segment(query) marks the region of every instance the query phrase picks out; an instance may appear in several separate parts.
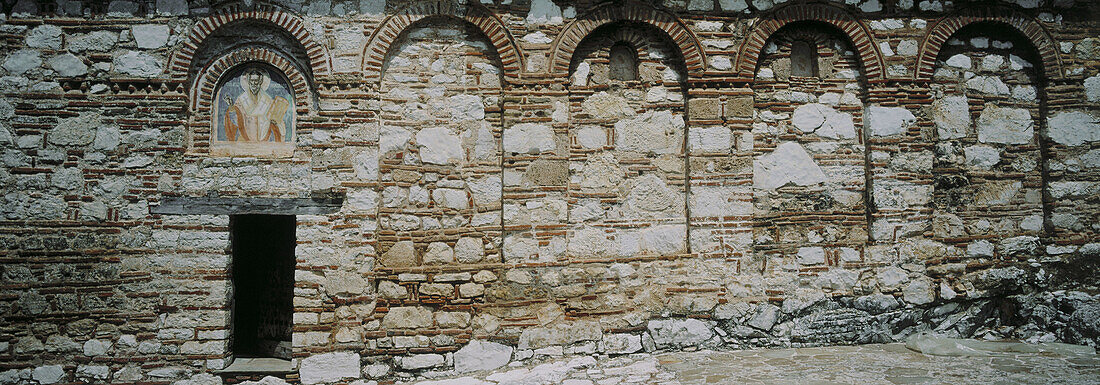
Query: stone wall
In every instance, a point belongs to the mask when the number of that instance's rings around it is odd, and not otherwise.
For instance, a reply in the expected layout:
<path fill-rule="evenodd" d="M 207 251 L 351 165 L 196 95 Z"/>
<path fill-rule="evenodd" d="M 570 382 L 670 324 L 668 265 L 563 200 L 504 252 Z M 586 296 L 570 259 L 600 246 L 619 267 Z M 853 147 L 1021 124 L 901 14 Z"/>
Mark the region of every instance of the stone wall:
<path fill-rule="evenodd" d="M 5 6 L 0 27 L 0 178 L 3 200 L 0 210 L 0 384 L 81 382 L 204 383 L 233 361 L 232 213 L 296 215 L 294 284 L 291 382 L 390 381 L 499 367 L 509 362 L 570 354 L 625 354 L 643 350 L 841 344 L 899 340 L 918 331 L 1100 345 L 1096 269 L 1100 253 L 1100 28 L 1097 5 L 1083 0 L 1006 1 L 978 6 L 935 0 L 786 1 L 692 0 L 613 2 L 529 0 L 433 1 L 39 1 L 21 0 Z M 258 63 L 284 74 L 295 119 L 293 140 L 280 149 L 215 147 L 218 92 L 235 70 Z M 637 65 L 636 80 L 610 76 L 623 46 Z M 815 77 L 796 70 L 801 43 L 812 47 Z M 340 201 L 340 207 L 258 204 L 262 202 Z"/>

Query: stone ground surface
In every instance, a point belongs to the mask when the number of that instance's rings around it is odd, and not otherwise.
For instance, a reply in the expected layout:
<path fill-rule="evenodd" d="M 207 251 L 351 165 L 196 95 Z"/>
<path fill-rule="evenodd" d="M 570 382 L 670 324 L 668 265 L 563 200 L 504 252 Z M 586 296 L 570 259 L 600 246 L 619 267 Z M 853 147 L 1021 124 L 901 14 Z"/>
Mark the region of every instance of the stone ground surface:
<path fill-rule="evenodd" d="M 944 356 L 924 354 L 908 349 L 904 343 L 719 352 L 715 351 L 681 352 L 657 354 L 636 354 L 614 358 L 580 357 L 521 367 L 503 368 L 493 372 L 459 378 L 429 380 L 415 383 L 420 385 L 560 384 L 567 385 L 675 384 L 1002 384 L 1100 384 L 1100 357 L 1091 348 L 1079 349 L 1069 346 L 1045 345 L 1052 348 L 1006 349 L 1030 351 L 1000 352 L 977 351 L 968 356 Z"/>

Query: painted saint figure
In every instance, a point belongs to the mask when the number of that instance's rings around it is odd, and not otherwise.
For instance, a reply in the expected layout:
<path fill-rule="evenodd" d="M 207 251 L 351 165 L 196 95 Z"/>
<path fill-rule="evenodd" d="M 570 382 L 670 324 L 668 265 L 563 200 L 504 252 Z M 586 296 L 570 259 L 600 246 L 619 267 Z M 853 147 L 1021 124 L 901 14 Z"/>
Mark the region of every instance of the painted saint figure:
<path fill-rule="evenodd" d="M 267 74 L 257 68 L 253 68 L 248 70 L 240 77 L 241 87 L 244 91 L 233 101 L 229 95 L 224 96 L 226 102 L 229 106 L 225 114 L 224 127 L 227 141 L 262 142 L 283 142 L 286 129 L 284 119 L 285 114 L 290 106 L 290 102 L 286 98 L 270 95 L 268 91 L 271 81 Z"/>

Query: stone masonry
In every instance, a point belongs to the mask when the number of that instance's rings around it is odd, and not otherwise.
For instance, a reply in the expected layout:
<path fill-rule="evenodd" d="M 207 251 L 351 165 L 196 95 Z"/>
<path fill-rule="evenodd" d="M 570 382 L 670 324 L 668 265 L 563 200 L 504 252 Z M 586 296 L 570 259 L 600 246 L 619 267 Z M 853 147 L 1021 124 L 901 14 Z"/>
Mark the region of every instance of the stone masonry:
<path fill-rule="evenodd" d="M 216 384 L 259 380 L 263 375 L 222 371 L 242 357 L 233 349 L 234 277 L 235 214 L 294 215 L 294 238 L 291 322 L 288 362 L 278 377 L 291 383 L 393 383 L 491 370 L 574 354 L 617 356 L 641 352 L 890 343 L 918 333 L 1100 346 L 1100 3 L 1081 0 L 653 0 L 639 1 L 551 0 L 12 0 L 0 9 L 0 385 L 73 383 Z M 269 69 L 287 91 L 293 129 L 279 147 L 220 142 L 221 91 L 248 86 L 230 80 L 250 65 Z"/>

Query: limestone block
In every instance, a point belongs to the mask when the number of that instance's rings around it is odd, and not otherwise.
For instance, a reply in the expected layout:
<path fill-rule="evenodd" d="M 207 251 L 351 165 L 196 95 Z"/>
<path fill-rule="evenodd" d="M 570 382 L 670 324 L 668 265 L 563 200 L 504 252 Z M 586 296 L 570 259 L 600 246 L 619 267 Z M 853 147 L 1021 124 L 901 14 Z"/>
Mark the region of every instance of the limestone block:
<path fill-rule="evenodd" d="M 351 211 L 360 212 L 368 212 L 373 213 L 377 207 L 378 201 L 378 194 L 372 188 L 364 188 L 349 192 L 347 195 L 347 206 Z"/>
<path fill-rule="evenodd" d="M 875 275 L 880 286 L 885 289 L 893 289 L 908 281 L 908 273 L 899 268 L 890 266 L 882 269 Z"/>
<path fill-rule="evenodd" d="M 938 134 L 940 139 L 952 139 L 966 137 L 970 132 L 971 120 L 969 111 L 968 100 L 966 96 L 946 96 L 936 99 L 932 104 L 932 117 L 936 125 Z"/>
<path fill-rule="evenodd" d="M 464 210 L 469 208 L 469 198 L 465 190 L 445 188 L 438 188 L 432 191 L 432 197 L 438 206 L 448 208 L 459 210 Z"/>
<path fill-rule="evenodd" d="M 1100 141 L 1100 119 L 1093 115 L 1083 111 L 1062 111 L 1053 114 L 1048 120 L 1048 137 L 1057 143 L 1069 146 L 1078 146 L 1088 143 Z"/>
<path fill-rule="evenodd" d="M 724 117 L 728 119 L 733 118 L 748 118 L 752 117 L 753 111 L 755 106 L 754 103 L 754 98 L 751 96 L 737 96 L 739 97 L 734 97 L 727 100 L 724 110 Z"/>
<path fill-rule="evenodd" d="M 69 51 L 77 53 L 88 51 L 106 52 L 113 49 L 118 40 L 119 36 L 118 32 L 108 31 L 93 31 L 85 34 L 76 34 L 72 35 L 67 39 Z"/>
<path fill-rule="evenodd" d="M 591 71 L 590 64 L 586 62 L 582 62 L 577 65 L 572 76 L 571 81 L 571 85 L 579 87 L 584 87 L 588 85 L 589 76 Z"/>
<path fill-rule="evenodd" d="M 822 104 L 814 103 L 799 106 L 792 115 L 792 124 L 801 131 L 807 133 L 815 133 L 820 136 L 833 139 L 848 139 L 855 138 L 856 135 L 851 115 L 846 113 L 841 113 L 830 107 Z"/>
<path fill-rule="evenodd" d="M 458 136 L 451 133 L 450 129 L 443 127 L 421 129 L 416 135 L 416 142 L 420 150 L 420 157 L 422 162 L 431 164 L 444 165 L 463 160 L 464 153 L 461 140 Z"/>
<path fill-rule="evenodd" d="M 471 314 L 466 312 L 440 312 L 436 314 L 436 321 L 439 327 L 444 328 L 464 328 L 468 326 L 471 319 Z"/>
<path fill-rule="evenodd" d="M 582 126 L 574 132 L 577 144 L 586 149 L 600 149 L 608 144 L 607 132 L 601 126 Z"/>
<path fill-rule="evenodd" d="M 536 154 L 551 151 L 556 148 L 556 144 L 553 131 L 551 127 L 546 125 L 530 123 L 520 123 L 508 128 L 504 130 L 503 137 L 503 143 L 504 151 L 513 153 L 522 154 L 532 153 Z"/>
<path fill-rule="evenodd" d="M 403 329 L 427 328 L 433 326 L 433 314 L 428 308 L 422 307 L 416 307 L 405 306 L 401 307 L 391 307 L 382 320 L 382 326 L 386 328 Z"/>
<path fill-rule="evenodd" d="M 974 195 L 974 203 L 981 205 L 988 205 L 1009 204 L 1022 188 L 1022 183 L 1018 181 L 989 181 L 978 185 L 977 184 Z"/>
<path fill-rule="evenodd" d="M 481 97 L 476 95 L 461 94 L 452 96 L 447 99 L 447 108 L 451 115 L 451 117 L 457 121 L 470 120 L 480 120 L 485 118 L 483 101 Z"/>
<path fill-rule="evenodd" d="M 926 278 L 921 278 L 910 282 L 902 291 L 903 298 L 906 302 L 917 305 L 922 305 L 934 302 L 935 300 L 935 293 L 933 290 L 932 283 Z"/>
<path fill-rule="evenodd" d="M 78 365 L 76 372 L 77 377 L 85 379 L 104 381 L 108 379 L 110 375 L 110 367 L 105 365 Z M 220 377 L 217 383 L 208 382 L 205 384 L 214 385 L 221 385 Z M 211 376 L 208 373 L 207 376 Z"/>
<path fill-rule="evenodd" d="M 61 120 L 53 130 L 49 132 L 47 140 L 49 143 L 60 146 L 84 146 L 92 143 L 96 136 L 97 128 L 103 125 L 102 118 L 99 114 L 93 113 L 89 113 Z"/>
<path fill-rule="evenodd" d="M 493 370 L 502 367 L 508 363 L 511 359 L 513 348 L 509 346 L 493 342 L 478 340 L 471 340 L 466 346 L 454 353 L 454 360 L 455 370 L 460 373 L 488 370 Z"/>
<path fill-rule="evenodd" d="M 826 178 L 819 166 L 812 159 L 802 146 L 795 142 L 783 142 L 771 153 L 761 156 L 754 161 L 754 188 L 766 190 L 773 190 L 791 183 L 800 186 L 806 186 L 825 182 Z"/>
<path fill-rule="evenodd" d="M 590 257 L 603 255 L 608 251 L 610 243 L 606 232 L 602 228 L 588 227 L 574 230 L 570 233 L 568 241 L 567 248 L 571 255 L 585 257 Z"/>
<path fill-rule="evenodd" d="M 642 350 L 641 337 L 637 335 L 619 333 L 617 334 L 609 334 L 605 335 L 599 344 L 599 351 L 606 354 L 631 354 Z"/>
<path fill-rule="evenodd" d="M 674 207 L 682 206 L 682 193 L 671 188 L 658 176 L 651 174 L 647 174 L 637 179 L 635 184 L 627 195 L 626 200 L 627 205 L 636 210 L 646 212 L 659 212 Z"/>
<path fill-rule="evenodd" d="M 1017 144 L 1031 143 L 1034 137 L 1033 122 L 1030 112 L 1026 109 L 1001 107 L 988 103 L 979 118 L 977 125 L 979 142 L 988 143 Z"/>
<path fill-rule="evenodd" d="M 85 356 L 91 357 L 98 356 L 106 354 L 111 347 L 111 343 L 108 341 L 103 341 L 96 339 L 90 339 L 83 344 L 83 352 Z"/>
<path fill-rule="evenodd" d="M 624 173 L 614 155 L 609 152 L 600 152 L 589 156 L 581 171 L 581 181 L 580 183 L 582 190 L 608 190 L 616 187 L 624 180 Z"/>
<path fill-rule="evenodd" d="M 68 53 L 65 53 L 51 58 L 48 62 L 49 66 L 60 76 L 65 77 L 73 77 L 85 75 L 88 73 L 88 68 L 82 60 L 73 55 Z"/>
<path fill-rule="evenodd" d="M 485 254 L 482 240 L 480 238 L 468 237 L 463 237 L 458 240 L 454 248 L 454 256 L 457 261 L 463 263 L 474 263 L 479 262 L 483 259 Z"/>
<path fill-rule="evenodd" d="M 390 247 L 387 251 L 382 254 L 379 261 L 383 266 L 390 267 L 407 267 L 416 265 L 416 257 L 413 241 L 399 241 Z"/>
<path fill-rule="evenodd" d="M 460 285 L 459 286 L 459 295 L 463 298 L 471 298 L 478 297 L 484 295 L 485 291 L 485 286 L 481 284 L 475 283 L 465 283 Z"/>
<path fill-rule="evenodd" d="M 1016 237 L 1008 238 L 1002 240 L 998 243 L 997 247 L 1001 254 L 1001 255 L 1008 256 L 1019 254 L 1034 254 L 1040 250 L 1040 243 L 1038 238 L 1033 236 L 1020 236 Z"/>
<path fill-rule="evenodd" d="M 425 283 L 420 285 L 418 292 L 422 295 L 427 296 L 454 297 L 454 286 L 449 284 L 433 283 Z"/>
<path fill-rule="evenodd" d="M 30 70 L 38 68 L 42 65 L 42 60 L 38 51 L 30 49 L 21 49 L 10 54 L 5 60 L 3 64 L 4 69 L 14 75 L 22 74 Z"/>
<path fill-rule="evenodd" d="M 445 361 L 444 356 L 437 354 L 418 354 L 400 357 L 396 357 L 399 365 L 403 369 L 408 370 L 412 370 L 443 366 Z"/>
<path fill-rule="evenodd" d="M 967 165 L 981 169 L 988 170 L 998 163 L 1000 162 L 1000 151 L 997 149 L 989 146 L 979 145 L 964 147 L 964 152 Z"/>
<path fill-rule="evenodd" d="M 59 26 L 48 24 L 43 24 L 31 29 L 25 38 L 25 42 L 28 47 L 52 49 L 57 50 L 61 48 L 62 40 L 62 30 Z"/>
<path fill-rule="evenodd" d="M 957 54 L 947 59 L 946 64 L 949 66 L 961 69 L 968 70 L 972 68 L 972 62 L 970 58 L 964 54 Z"/>
<path fill-rule="evenodd" d="M 174 16 L 187 15 L 189 12 L 189 7 L 186 0 L 156 0 L 156 14 L 164 16 Z"/>
<path fill-rule="evenodd" d="M 157 49 L 166 46 L 170 33 L 168 25 L 162 24 L 143 24 L 141 25 L 136 25 L 131 28 L 131 33 L 138 47 L 142 49 Z"/>
<path fill-rule="evenodd" d="M 639 231 L 640 245 L 641 252 L 662 255 L 669 255 L 680 254 L 686 252 L 686 226 L 682 225 L 657 225 Z"/>
<path fill-rule="evenodd" d="M 299 369 L 299 373 L 300 379 L 303 384 L 315 384 L 325 382 L 332 382 L 346 378 L 358 378 L 360 374 L 360 357 L 357 353 L 345 352 L 334 352 L 310 356 L 302 360 Z"/>
<path fill-rule="evenodd" d="M 998 77 L 994 76 L 976 76 L 966 81 L 966 85 L 967 89 L 994 95 L 1010 95 L 1010 88 Z"/>
<path fill-rule="evenodd" d="M 366 292 L 368 282 L 362 275 L 353 272 L 339 271 L 325 271 L 325 281 L 323 288 L 329 296 L 354 296 L 361 295 Z"/>
<path fill-rule="evenodd" d="M 567 345 L 583 341 L 599 341 L 602 337 L 602 330 L 598 322 L 588 321 L 575 321 L 571 322 L 562 322 L 542 327 L 534 327 L 526 329 L 521 333 L 518 348 L 522 350 L 531 349 L 536 349 L 551 346 Z"/>
<path fill-rule="evenodd" d="M 582 104 L 582 108 L 584 112 L 596 118 L 615 119 L 633 116 L 637 114 L 624 98 L 602 91 L 587 98 Z"/>
<path fill-rule="evenodd" d="M 616 140 L 615 138 L 616 149 L 622 151 L 630 151 L 646 153 L 667 154 L 679 153 L 682 146 L 684 128 L 685 124 L 682 116 L 673 114 L 669 111 L 663 110 L 658 112 L 649 111 L 630 119 L 623 119 L 615 124 Z"/>
<path fill-rule="evenodd" d="M 43 366 L 37 367 L 32 371 L 32 379 L 41 384 L 52 384 L 60 382 L 65 375 L 64 368 L 60 365 L 47 365 Z"/>
<path fill-rule="evenodd" d="M 714 331 L 706 322 L 695 319 L 672 319 L 668 320 L 650 320 L 647 324 L 647 329 L 649 334 L 652 338 L 655 345 L 659 348 L 696 346 L 710 339 L 714 336 Z"/>
<path fill-rule="evenodd" d="M 825 253 L 823 248 L 819 247 L 801 247 L 798 249 L 797 256 L 798 262 L 803 265 L 825 264 Z"/>
<path fill-rule="evenodd" d="M 722 108 L 718 99 L 712 98 L 693 98 L 688 100 L 688 109 L 693 119 L 702 120 L 711 120 L 720 119 L 722 115 Z"/>
<path fill-rule="evenodd" d="M 524 236 L 516 235 L 505 237 L 503 248 L 503 257 L 505 261 L 520 261 L 532 259 L 538 255 L 538 245 L 535 240 Z"/>
<path fill-rule="evenodd" d="M 122 55 L 116 56 L 113 62 L 113 70 L 121 74 L 144 78 L 155 77 L 163 73 L 163 65 L 162 60 L 147 53 L 134 51 L 125 51 Z"/>
<path fill-rule="evenodd" d="M 383 298 L 394 299 L 404 299 L 408 297 L 408 289 L 392 281 L 380 281 L 378 287 L 378 292 Z"/>
<path fill-rule="evenodd" d="M 708 127 L 693 127 L 688 133 L 688 147 L 691 152 L 721 152 L 726 153 L 731 152 L 733 141 L 733 135 L 730 129 L 724 126 L 712 126 Z"/>
<path fill-rule="evenodd" d="M 902 107 L 892 107 L 872 106 L 867 109 L 867 116 L 868 124 L 871 134 L 875 136 L 888 136 L 906 133 L 904 132 L 917 121 L 915 117 L 910 111 Z"/>
<path fill-rule="evenodd" d="M 569 175 L 568 162 L 559 160 L 550 160 L 546 158 L 540 158 L 529 164 L 524 175 L 526 179 L 536 186 L 565 186 L 568 182 Z"/>
<path fill-rule="evenodd" d="M 445 264 L 454 262 L 454 256 L 453 249 L 445 243 L 441 242 L 431 242 L 428 246 L 423 256 L 423 260 L 424 264 Z"/>
<path fill-rule="evenodd" d="M 746 323 L 748 326 L 765 331 L 770 331 L 777 321 L 780 314 L 780 308 L 769 303 L 762 303 L 757 308 L 754 314 Z"/>

